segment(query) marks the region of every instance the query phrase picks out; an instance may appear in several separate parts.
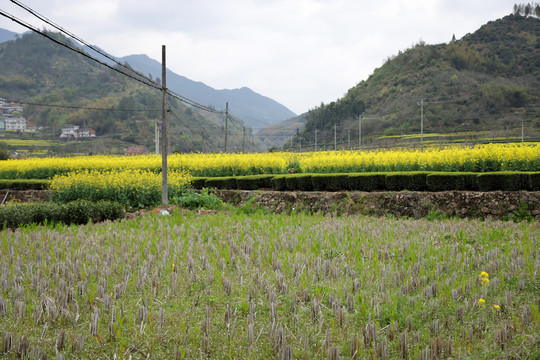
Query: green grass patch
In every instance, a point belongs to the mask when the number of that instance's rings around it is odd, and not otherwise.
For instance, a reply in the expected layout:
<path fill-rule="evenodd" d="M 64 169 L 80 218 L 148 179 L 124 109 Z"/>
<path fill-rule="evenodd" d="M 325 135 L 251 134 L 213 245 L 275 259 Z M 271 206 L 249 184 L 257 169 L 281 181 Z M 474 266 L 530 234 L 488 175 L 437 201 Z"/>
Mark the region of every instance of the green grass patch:
<path fill-rule="evenodd" d="M 124 213 L 123 206 L 118 203 L 104 200 L 96 202 L 84 200 L 79 200 L 63 204 L 51 203 L 37 203 L 9 204 L 0 207 L 0 225 L 6 228 L 16 228 L 24 225 L 37 224 L 57 223 L 74 224 L 84 224 L 92 221 L 115 220 L 123 217 Z"/>
<path fill-rule="evenodd" d="M 175 211 L 171 216 L 149 215 L 131 220 L 77 227 L 60 225 L 26 226 L 13 231 L 4 230 L 0 239 L 0 333 L 3 358 L 130 358 L 210 358 L 214 359 L 283 358 L 292 353 L 294 358 L 323 359 L 331 352 L 343 358 L 384 358 L 419 358 L 423 352 L 442 358 L 457 358 L 461 353 L 474 360 L 488 356 L 534 358 L 538 352 L 540 321 L 537 273 L 538 223 L 506 223 L 434 218 L 429 220 L 359 217 L 288 216 L 252 211 L 248 205 L 244 211 L 205 215 Z"/>

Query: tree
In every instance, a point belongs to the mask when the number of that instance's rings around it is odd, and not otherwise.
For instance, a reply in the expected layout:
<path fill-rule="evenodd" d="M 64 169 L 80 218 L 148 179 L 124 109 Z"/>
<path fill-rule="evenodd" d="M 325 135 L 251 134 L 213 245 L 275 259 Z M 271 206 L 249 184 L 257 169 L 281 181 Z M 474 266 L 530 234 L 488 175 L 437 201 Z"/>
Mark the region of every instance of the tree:
<path fill-rule="evenodd" d="M 9 159 L 11 154 L 7 145 L 5 142 L 0 142 L 0 160 L 5 160 Z"/>
<path fill-rule="evenodd" d="M 531 5 L 530 3 L 526 5 L 524 10 L 525 14 L 525 17 L 529 16 L 531 13 Z"/>
<path fill-rule="evenodd" d="M 515 4 L 513 10 L 513 14 L 516 15 L 520 15 L 525 17 L 532 16 L 540 17 L 540 4 L 536 3 L 528 3 L 526 4 Z"/>

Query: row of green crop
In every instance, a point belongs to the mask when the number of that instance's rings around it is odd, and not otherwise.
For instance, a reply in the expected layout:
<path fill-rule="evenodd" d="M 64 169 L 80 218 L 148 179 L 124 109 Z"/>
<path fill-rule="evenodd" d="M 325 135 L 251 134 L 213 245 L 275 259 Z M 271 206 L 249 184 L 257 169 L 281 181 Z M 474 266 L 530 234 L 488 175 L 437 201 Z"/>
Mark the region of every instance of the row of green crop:
<path fill-rule="evenodd" d="M 22 225 L 52 223 L 79 224 L 84 224 L 91 221 L 115 220 L 124 217 L 124 210 L 122 204 L 115 202 L 102 200 L 95 202 L 84 200 L 79 200 L 62 204 L 52 202 L 42 203 L 14 204 L 0 207 L 0 224 L 1 228 L 15 228 Z"/>
<path fill-rule="evenodd" d="M 517 191 L 521 190 L 540 191 L 540 172 L 495 172 L 491 173 L 419 172 L 393 172 L 391 173 L 361 173 L 339 174 L 300 174 L 278 175 L 259 175 L 235 177 L 203 178 L 195 178 L 192 183 L 193 187 L 199 189 L 206 188 L 252 190 L 263 188 L 268 188 L 280 191 L 286 190 L 293 191 L 348 191 L 399 191 L 403 190 L 418 191 L 444 191 L 448 190 L 493 191 L 499 190 L 506 191 Z"/>
<path fill-rule="evenodd" d="M 37 190 L 48 189 L 50 184 L 51 184 L 51 180 L 39 179 L 0 179 L 0 189 L 26 190 Z"/>
<path fill-rule="evenodd" d="M 404 190 L 421 191 L 469 190 L 474 191 L 489 191 L 500 190 L 515 191 L 519 190 L 540 191 L 540 172 L 496 172 L 488 173 L 424 172 L 392 172 L 390 173 L 359 173 L 337 174 L 299 174 L 277 175 L 259 175 L 228 177 L 201 177 L 193 179 L 192 186 L 197 189 L 207 188 L 253 190 L 260 189 L 314 191 L 340 191 L 344 190 L 361 191 L 389 190 L 396 191 Z M 0 189 L 47 189 L 50 184 L 49 180 L 25 180 L 0 180 Z"/>
<path fill-rule="evenodd" d="M 264 175 L 254 175 L 250 176 L 195 178 L 192 182 L 192 187 L 196 189 L 234 189 L 244 190 L 271 189 L 279 191 L 398 191 L 406 190 L 413 191 L 517 191 L 521 190 L 530 191 L 540 191 L 540 172 L 495 172 L 491 173 L 419 172 L 393 172 L 387 173 L 314 174 Z M 158 186 L 147 191 L 139 191 L 135 188 L 110 187 L 106 189 L 93 186 L 82 186 L 76 183 L 72 185 L 52 192 L 51 199 L 57 202 L 67 202 L 79 199 L 84 199 L 93 201 L 102 200 L 118 201 L 128 208 L 141 208 L 155 206 L 160 202 L 161 192 Z M 41 180 L 0 180 L 0 189 L 47 189 L 49 182 Z M 187 192 L 185 187 L 184 190 L 170 192 L 171 197 L 182 198 Z"/>

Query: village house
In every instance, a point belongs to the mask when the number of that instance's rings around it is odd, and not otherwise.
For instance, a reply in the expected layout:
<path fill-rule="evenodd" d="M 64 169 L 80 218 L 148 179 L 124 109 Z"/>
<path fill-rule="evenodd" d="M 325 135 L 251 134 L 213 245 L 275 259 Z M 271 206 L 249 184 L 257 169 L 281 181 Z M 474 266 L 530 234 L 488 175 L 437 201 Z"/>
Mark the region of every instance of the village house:
<path fill-rule="evenodd" d="M 26 119 L 22 118 L 9 117 L 5 117 L 3 120 L 3 129 L 1 130 L 9 131 L 24 132 L 27 130 L 26 127 Z"/>
<path fill-rule="evenodd" d="M 0 112 L 5 115 L 7 114 L 11 114 L 14 112 L 20 112 L 22 113 L 24 109 L 23 106 L 18 103 L 12 102 L 8 102 L 4 99 L 0 97 Z"/>
<path fill-rule="evenodd" d="M 81 128 L 80 126 L 76 125 L 69 124 L 65 126 L 67 127 L 62 128 L 60 138 L 91 138 L 96 137 L 95 130 L 90 128 Z"/>
<path fill-rule="evenodd" d="M 23 132 L 27 131 L 27 122 L 25 118 L 17 116 L 16 112 L 23 113 L 23 108 L 19 103 L 8 102 L 4 99 L 0 98 L 0 131 L 10 131 Z"/>

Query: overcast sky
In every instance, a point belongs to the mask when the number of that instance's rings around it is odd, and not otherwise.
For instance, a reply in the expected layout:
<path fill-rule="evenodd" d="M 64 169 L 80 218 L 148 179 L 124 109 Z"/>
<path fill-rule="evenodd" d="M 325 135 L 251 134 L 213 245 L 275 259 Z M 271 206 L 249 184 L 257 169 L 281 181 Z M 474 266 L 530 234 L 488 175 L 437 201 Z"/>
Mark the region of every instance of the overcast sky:
<path fill-rule="evenodd" d="M 19 0 L 24 4 L 90 43 L 98 46 L 117 57 L 143 53 L 161 62 L 161 45 L 167 45 L 167 66 L 174 72 L 217 89 L 230 89 L 248 87 L 283 104 L 298 114 L 318 106 L 321 102 L 328 103 L 337 99 L 383 64 L 386 58 L 410 47 L 421 40 L 429 44 L 445 43 L 451 40 L 453 33 L 458 38 L 475 31 L 483 24 L 510 14 L 516 1 L 502 0 L 301 0 Z M 44 24 L 8 0 L 0 0 L 2 10 L 42 28 Z M 1 16 L 0 28 L 22 33 L 26 29 Z"/>

